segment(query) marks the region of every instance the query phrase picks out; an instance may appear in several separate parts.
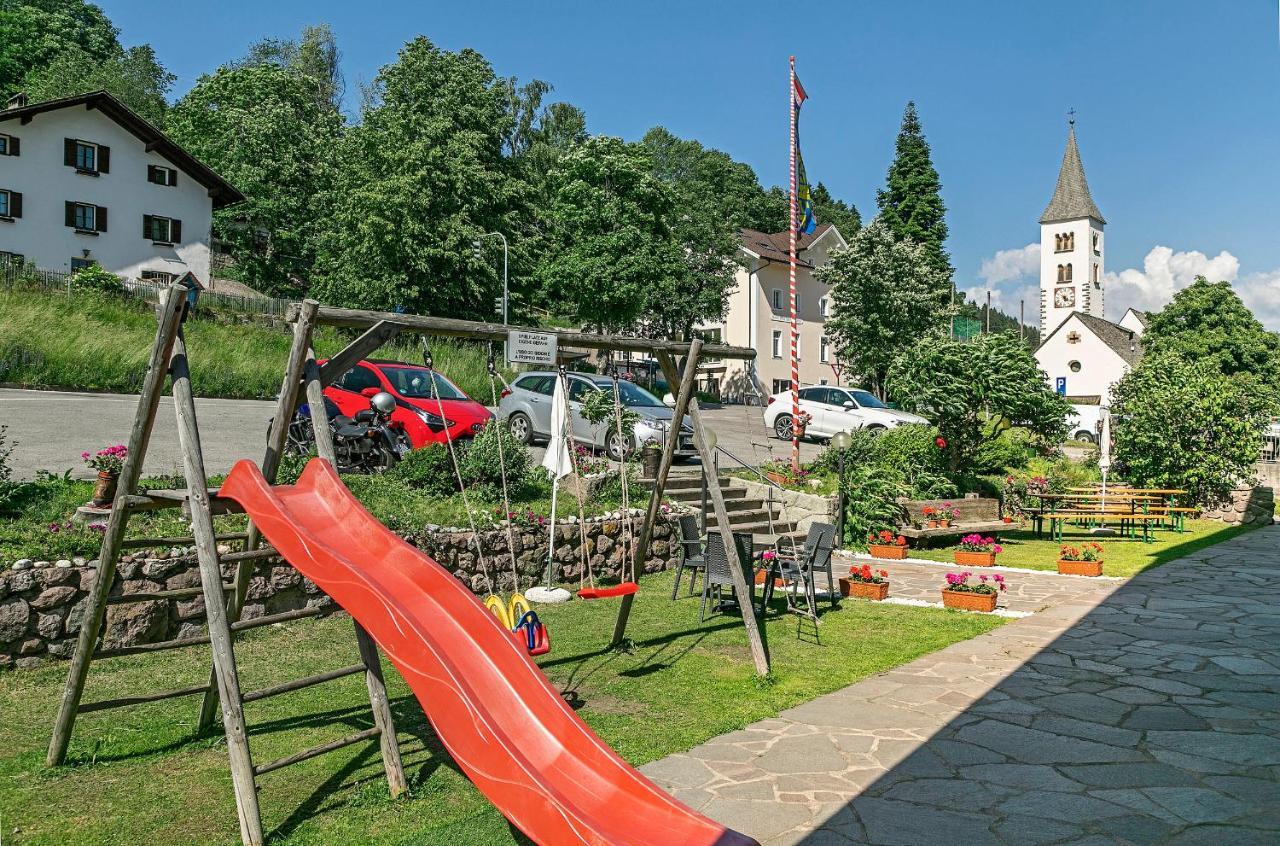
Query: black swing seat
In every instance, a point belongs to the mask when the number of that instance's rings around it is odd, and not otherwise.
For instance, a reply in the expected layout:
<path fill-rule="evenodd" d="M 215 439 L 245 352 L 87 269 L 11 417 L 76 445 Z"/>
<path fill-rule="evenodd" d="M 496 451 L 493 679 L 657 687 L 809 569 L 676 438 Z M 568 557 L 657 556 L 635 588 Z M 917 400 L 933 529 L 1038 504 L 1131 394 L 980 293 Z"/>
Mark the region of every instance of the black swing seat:
<path fill-rule="evenodd" d="M 577 597 L 584 600 L 618 597 L 637 594 L 639 587 L 636 582 L 623 582 L 615 586 L 582 588 L 577 593 Z"/>

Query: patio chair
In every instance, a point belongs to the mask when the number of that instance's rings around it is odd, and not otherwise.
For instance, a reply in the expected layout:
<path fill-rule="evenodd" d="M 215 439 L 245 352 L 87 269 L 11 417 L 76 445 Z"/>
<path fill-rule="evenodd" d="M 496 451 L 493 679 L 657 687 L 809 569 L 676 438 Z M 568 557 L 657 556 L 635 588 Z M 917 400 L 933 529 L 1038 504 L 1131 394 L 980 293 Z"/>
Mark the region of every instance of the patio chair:
<path fill-rule="evenodd" d="M 722 590 L 723 586 L 734 587 L 731 566 L 742 566 L 748 590 L 753 593 L 746 597 L 734 597 L 744 613 L 754 613 L 754 572 L 751 562 L 753 535 L 734 533 L 734 540 L 737 547 L 735 559 L 732 563 L 725 551 L 722 536 L 717 532 L 707 536 L 704 550 L 705 570 L 701 601 L 700 622 L 705 622 L 708 601 L 714 595 L 717 607 L 723 603 Z"/>
<path fill-rule="evenodd" d="M 691 573 L 689 588 L 689 595 L 693 595 L 699 571 L 705 571 L 706 566 L 703 548 L 703 543 L 700 533 L 697 518 L 691 515 L 681 515 L 677 521 L 680 533 L 681 555 L 678 565 L 671 596 L 673 601 L 677 598 L 678 590 L 685 569 L 689 569 Z"/>
<path fill-rule="evenodd" d="M 797 550 L 794 539 L 785 536 L 778 541 L 776 549 L 782 577 L 787 585 L 787 609 L 816 619 L 817 609 L 815 578 L 817 573 L 825 570 L 827 578 L 827 591 L 833 607 L 838 607 L 839 595 L 833 575 L 832 558 L 836 533 L 835 527 L 829 524 L 815 522 L 811 524 L 803 546 Z M 799 605 L 799 592 L 803 593 L 804 606 Z"/>

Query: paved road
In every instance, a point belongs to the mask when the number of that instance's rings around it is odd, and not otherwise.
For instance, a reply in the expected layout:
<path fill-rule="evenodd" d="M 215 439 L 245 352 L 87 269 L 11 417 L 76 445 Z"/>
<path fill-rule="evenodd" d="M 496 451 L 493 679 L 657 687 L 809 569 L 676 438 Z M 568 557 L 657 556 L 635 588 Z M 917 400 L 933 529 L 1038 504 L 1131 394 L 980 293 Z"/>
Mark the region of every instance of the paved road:
<path fill-rule="evenodd" d="M 60 473 L 70 468 L 76 477 L 89 478 L 92 474 L 79 460 L 80 452 L 126 441 L 136 407 L 137 396 L 0 389 L 0 425 L 8 426 L 8 438 L 18 444 L 12 459 L 16 478 L 28 479 L 41 469 Z M 224 473 L 241 457 L 260 461 L 265 429 L 275 406 L 273 402 L 253 400 L 200 399 L 197 404 L 207 472 Z M 728 407 L 704 412 L 709 425 L 718 433 L 720 445 L 745 461 L 757 465 L 771 457 L 787 457 L 790 446 L 768 436 L 758 408 Z M 162 402 L 144 473 L 151 475 L 181 473 L 172 401 L 167 397 Z M 802 458 L 809 461 L 822 450 L 815 444 L 803 444 Z M 537 460 L 541 460 L 542 449 L 535 450 Z"/>

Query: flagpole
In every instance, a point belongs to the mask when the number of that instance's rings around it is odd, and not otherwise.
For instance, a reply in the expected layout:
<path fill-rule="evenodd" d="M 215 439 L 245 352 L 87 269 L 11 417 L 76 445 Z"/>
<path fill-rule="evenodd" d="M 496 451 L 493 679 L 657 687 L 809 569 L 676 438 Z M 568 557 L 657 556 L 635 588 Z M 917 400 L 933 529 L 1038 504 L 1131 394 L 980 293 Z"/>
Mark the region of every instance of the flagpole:
<path fill-rule="evenodd" d="M 798 357 L 798 333 L 796 287 L 796 270 L 797 266 L 796 247 L 797 210 L 796 199 L 797 188 L 796 177 L 796 127 L 795 58 L 791 55 L 789 63 L 789 103 L 790 125 L 789 161 L 790 177 L 790 207 L 788 233 L 789 241 L 790 349 L 792 416 L 792 438 L 791 463 L 793 472 L 799 472 L 800 460 L 798 428 L 800 420 L 800 411 L 798 393 L 799 372 Z"/>

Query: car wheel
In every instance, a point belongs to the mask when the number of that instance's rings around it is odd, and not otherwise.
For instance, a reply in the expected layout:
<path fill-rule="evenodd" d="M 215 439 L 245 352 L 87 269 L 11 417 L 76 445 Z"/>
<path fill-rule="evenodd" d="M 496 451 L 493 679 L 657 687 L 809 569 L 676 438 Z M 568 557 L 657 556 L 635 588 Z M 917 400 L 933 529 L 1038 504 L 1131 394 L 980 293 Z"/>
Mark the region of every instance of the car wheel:
<path fill-rule="evenodd" d="M 1082 430 L 1075 433 L 1074 438 L 1076 440 L 1092 444 L 1096 442 L 1095 435 L 1091 432 L 1086 430 Z"/>
<path fill-rule="evenodd" d="M 507 422 L 509 430 L 516 440 L 523 444 L 528 445 L 532 439 L 532 429 L 530 420 L 524 413 L 516 412 L 510 415 Z"/>
<path fill-rule="evenodd" d="M 606 450 L 610 459 L 617 461 L 622 461 L 632 451 L 632 445 L 627 437 L 620 435 L 616 430 L 610 430 L 606 437 Z"/>
<path fill-rule="evenodd" d="M 773 426 L 776 437 L 782 440 L 792 440 L 793 434 L 792 417 L 787 414 L 781 414 L 776 418 Z"/>
<path fill-rule="evenodd" d="M 873 424 L 866 427 L 867 431 L 873 434 L 879 434 L 887 430 L 886 426 L 879 424 Z"/>

